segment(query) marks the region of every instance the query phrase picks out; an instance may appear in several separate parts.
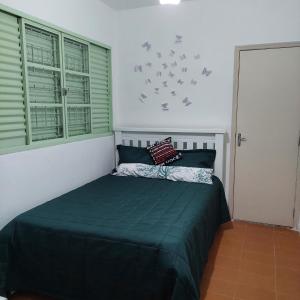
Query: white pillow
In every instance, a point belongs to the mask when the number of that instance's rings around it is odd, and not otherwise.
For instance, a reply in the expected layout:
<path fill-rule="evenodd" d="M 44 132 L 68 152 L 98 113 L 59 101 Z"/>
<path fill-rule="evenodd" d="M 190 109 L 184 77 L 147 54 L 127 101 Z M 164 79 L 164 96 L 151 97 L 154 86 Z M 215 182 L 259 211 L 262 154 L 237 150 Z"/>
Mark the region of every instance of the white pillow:
<path fill-rule="evenodd" d="M 151 165 L 136 163 L 123 163 L 118 166 L 116 172 L 112 175 L 121 176 L 126 176 L 143 177 L 150 178 L 167 179 L 173 181 L 180 181 L 189 182 L 200 183 L 213 184 L 212 179 L 213 169 L 202 168 L 198 168 L 175 166 L 171 166 Z"/>

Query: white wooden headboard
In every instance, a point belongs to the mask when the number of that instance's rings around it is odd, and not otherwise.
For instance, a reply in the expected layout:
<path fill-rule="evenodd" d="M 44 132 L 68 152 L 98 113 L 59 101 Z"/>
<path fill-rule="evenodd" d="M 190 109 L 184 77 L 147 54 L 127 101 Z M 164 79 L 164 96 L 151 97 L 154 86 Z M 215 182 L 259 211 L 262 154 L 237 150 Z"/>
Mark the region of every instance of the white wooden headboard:
<path fill-rule="evenodd" d="M 168 137 L 172 137 L 172 141 L 175 148 L 179 150 L 202 149 L 216 149 L 216 157 L 214 169 L 214 174 L 221 179 L 222 183 L 224 178 L 224 140 L 225 130 L 221 129 L 171 129 L 165 128 L 161 129 L 157 128 L 118 128 L 114 130 L 115 136 L 115 146 L 120 144 L 129 146 L 144 147 L 149 146 L 149 145 Z M 116 165 L 118 161 L 118 152 L 116 149 Z"/>

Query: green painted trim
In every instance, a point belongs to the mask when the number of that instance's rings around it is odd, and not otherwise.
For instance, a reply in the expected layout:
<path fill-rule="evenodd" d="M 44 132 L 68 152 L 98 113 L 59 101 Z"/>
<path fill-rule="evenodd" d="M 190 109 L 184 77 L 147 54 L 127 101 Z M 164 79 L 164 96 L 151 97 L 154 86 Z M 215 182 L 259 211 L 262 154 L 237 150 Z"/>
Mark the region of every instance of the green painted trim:
<path fill-rule="evenodd" d="M 109 127 L 112 132 L 113 129 L 113 112 L 112 114 L 113 108 L 112 103 L 113 95 L 112 90 L 113 92 L 112 75 L 112 55 L 111 50 L 109 50 L 108 59 L 109 59 L 108 63 L 109 67 L 109 94 L 110 92 L 109 99 L 109 118 L 110 127 Z"/>
<path fill-rule="evenodd" d="M 67 107 L 74 107 L 85 108 L 89 108 L 92 106 L 89 104 L 67 104 Z"/>
<path fill-rule="evenodd" d="M 69 32 L 64 31 L 63 34 L 64 38 L 66 38 L 70 40 L 74 40 L 75 41 L 86 45 L 89 46 L 89 40 L 85 38 L 84 39 L 79 37 L 77 37 L 68 33 Z"/>
<path fill-rule="evenodd" d="M 68 102 L 68 92 L 65 97 L 66 101 L 65 108 L 64 112 L 67 123 L 67 127 L 68 125 L 68 109 L 71 108 L 89 108 L 90 110 L 90 124 L 89 133 L 84 136 L 92 135 L 92 112 L 91 97 L 90 80 L 91 82 L 90 75 L 90 43 L 78 38 L 71 36 L 68 34 L 62 33 L 63 57 L 63 64 L 64 82 L 65 86 L 63 87 L 67 88 L 66 84 L 67 82 L 67 74 L 85 77 L 87 77 L 89 82 L 89 103 L 85 104 L 73 104 Z M 65 48 L 65 39 L 71 40 L 82 44 L 87 46 L 88 66 L 88 71 L 87 73 L 70 70 L 66 69 L 65 58 L 66 53 Z M 69 126 L 68 129 L 68 139 L 72 139 L 76 137 L 78 136 L 70 136 L 69 131 Z"/>
<path fill-rule="evenodd" d="M 64 71 L 64 59 L 63 54 L 64 56 L 63 48 L 63 44 L 62 33 L 60 33 L 58 37 L 59 52 L 60 74 L 61 94 L 62 113 L 63 119 L 63 136 L 66 143 L 67 141 L 67 126 L 66 120 L 67 118 L 65 110 L 66 111 L 65 97 L 62 91 L 65 87 L 65 75 L 63 69 Z"/>
<path fill-rule="evenodd" d="M 59 37 L 60 42 L 59 43 L 60 47 L 61 75 L 61 86 L 63 90 L 66 86 L 66 78 L 65 67 L 64 48 L 64 41 L 63 34 L 60 34 L 60 39 Z M 64 132 L 64 136 L 67 141 L 69 136 L 68 129 L 68 125 L 67 106 L 67 99 L 66 95 L 62 93 L 63 112 Z"/>
<path fill-rule="evenodd" d="M 56 108 L 63 108 L 63 105 L 60 103 L 38 103 L 32 102 L 34 103 L 30 103 L 29 106 L 30 107 L 41 107 Z"/>
<path fill-rule="evenodd" d="M 60 39 L 61 33 L 53 29 L 39 24 L 30 20 L 21 17 L 22 23 L 23 43 L 24 55 L 24 59 L 23 63 L 25 67 L 24 77 L 27 87 L 29 87 L 28 81 L 29 81 L 28 71 L 28 67 L 33 67 L 37 69 L 44 70 L 54 71 L 59 73 L 61 79 L 62 77 L 61 70 L 61 66 L 62 62 L 60 54 Z M 26 50 L 27 44 L 26 25 L 48 32 L 57 36 L 58 44 L 59 48 L 58 49 L 59 64 L 60 68 L 49 66 L 43 64 L 35 63 L 28 62 L 27 52 Z M 38 144 L 46 142 L 48 140 L 37 141 L 33 141 L 33 133 L 31 119 L 31 113 L 33 108 L 63 108 L 63 104 L 53 103 L 34 103 L 30 102 L 30 96 L 28 92 L 27 96 L 26 107 L 28 114 L 26 119 L 27 125 L 30 130 L 29 132 L 28 145 L 34 144 Z M 53 139 L 49 139 L 50 142 L 55 140 L 60 141 L 65 138 L 65 133 L 64 122 L 63 125 L 63 135 L 61 138 Z M 64 121 L 64 110 L 62 109 L 62 117 Z"/>
<path fill-rule="evenodd" d="M 21 146 L 15 147 L 8 149 L 0 149 L 0 155 L 4 155 L 11 154 L 18 152 L 23 152 L 28 150 L 32 150 L 36 149 L 49 147 L 52 146 L 56 146 L 70 143 L 82 141 L 89 140 L 102 137 L 113 136 L 113 132 L 106 132 L 108 133 L 98 134 L 93 134 L 77 136 L 75 137 L 71 137 L 67 139 L 62 138 L 53 140 L 44 141 L 38 142 L 34 142 L 30 145 Z"/>
<path fill-rule="evenodd" d="M 38 23 L 43 26 L 47 26 L 52 28 L 58 31 L 61 31 L 73 37 L 85 40 L 107 49 L 110 50 L 111 46 L 108 45 L 84 36 L 79 34 L 77 34 L 62 27 L 57 26 L 49 22 L 45 21 L 42 20 L 36 17 L 34 17 L 23 12 L 2 4 L 0 4 L 0 10 L 2 10 L 9 13 L 19 17 L 27 19 L 34 22 Z"/>
<path fill-rule="evenodd" d="M 65 72 L 66 74 L 75 75 L 87 77 L 90 77 L 90 73 L 85 73 L 69 70 L 65 70 Z"/>
<path fill-rule="evenodd" d="M 88 51 L 88 57 L 89 75 L 90 75 L 89 82 L 89 92 L 90 90 L 89 96 L 90 100 L 89 105 L 90 103 L 90 114 L 91 118 L 90 127 L 91 134 L 92 134 L 94 133 L 94 129 L 93 125 L 94 121 L 93 114 L 93 108 L 94 106 L 92 102 L 93 97 L 91 85 L 92 76 L 91 67 L 91 47 L 89 44 Z"/>
<path fill-rule="evenodd" d="M 41 64 L 29 62 L 27 60 L 26 65 L 27 63 L 27 67 L 31 67 L 44 70 L 52 71 L 57 72 L 61 72 L 61 69 L 59 68 L 54 67 Z"/>
<path fill-rule="evenodd" d="M 91 49 L 91 45 L 89 42 L 88 49 L 88 64 L 89 76 L 90 76 L 88 81 L 89 91 L 89 100 L 90 118 L 90 132 L 92 135 L 94 134 L 93 129 L 93 110 L 92 99 L 91 82 L 91 53 L 90 55 Z"/>
<path fill-rule="evenodd" d="M 22 57 L 23 61 L 24 87 L 24 92 L 26 112 L 27 145 L 14 147 L 7 149 L 0 149 L 0 155 L 23 151 L 35 149 L 62 144 L 108 136 L 112 136 L 112 75 L 111 52 L 111 47 L 99 42 L 74 33 L 65 29 L 47 22 L 35 17 L 30 16 L 20 11 L 11 8 L 0 3 L 0 11 L 19 17 L 20 21 L 20 33 Z M 63 107 L 63 124 L 64 136 L 61 138 L 33 142 L 32 137 L 30 111 L 30 106 L 40 106 L 30 102 L 29 98 L 28 79 L 28 66 L 59 72 L 61 76 L 61 87 L 66 88 L 66 73 L 75 74 L 90 77 L 90 47 L 91 43 L 104 49 L 106 49 L 108 57 L 109 73 L 109 122 L 110 132 L 94 134 L 93 133 L 70 137 L 68 134 L 68 107 L 77 106 L 77 105 L 69 105 L 68 106 L 66 96 L 62 96 L 62 105 L 54 105 L 56 107 Z M 51 67 L 27 62 L 25 24 L 37 27 L 58 35 L 59 41 L 60 68 Z M 88 46 L 89 73 L 82 73 L 65 70 L 64 47 L 64 37 L 80 42 Z M 91 121 L 91 132 L 92 130 L 92 103 L 88 105 L 78 105 L 80 107 L 90 107 Z M 52 107 L 53 105 L 41 104 L 41 106 Z M 90 89 L 90 98 L 91 96 L 91 87 Z M 91 86 L 91 81 L 88 82 Z"/>
<path fill-rule="evenodd" d="M 42 24 L 38 22 L 36 22 L 31 18 L 22 17 L 22 18 L 24 21 L 24 23 L 37 28 L 42 30 L 50 32 L 57 35 L 58 36 L 60 35 L 60 31 L 52 27 L 54 26 L 49 26 Z"/>
<path fill-rule="evenodd" d="M 21 27 L 20 33 L 22 62 L 23 76 L 23 81 L 25 108 L 25 113 L 26 117 L 25 121 L 26 125 L 26 139 L 27 145 L 31 144 L 32 140 L 31 120 L 30 109 L 29 91 L 28 78 L 27 56 L 26 46 L 26 42 L 25 25 L 24 19 L 19 19 L 20 29 Z"/>

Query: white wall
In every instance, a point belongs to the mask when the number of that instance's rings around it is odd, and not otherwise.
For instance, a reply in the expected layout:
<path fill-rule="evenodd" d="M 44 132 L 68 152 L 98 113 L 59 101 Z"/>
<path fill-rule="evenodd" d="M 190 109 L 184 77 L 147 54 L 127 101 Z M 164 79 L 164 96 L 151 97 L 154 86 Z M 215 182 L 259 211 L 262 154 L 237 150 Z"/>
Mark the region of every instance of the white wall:
<path fill-rule="evenodd" d="M 91 181 L 111 171 L 113 167 L 114 154 L 113 149 L 113 137 L 106 137 L 99 139 L 94 139 L 28 151 L 0 156 L 0 189 L 1 193 L 0 202 L 1 211 L 0 216 L 0 227 L 6 224 L 7 222 L 18 214 L 44 202 Z"/>
<path fill-rule="evenodd" d="M 188 128 L 219 127 L 226 128 L 229 134 L 231 129 L 231 119 L 233 84 L 234 50 L 236 45 L 291 41 L 300 40 L 300 0 L 253 0 L 249 1 L 231 0 L 200 0 L 182 3 L 178 6 L 159 6 L 123 11 L 118 14 L 118 58 L 120 63 L 118 80 L 119 94 L 116 106 L 115 121 L 118 126 L 182 127 Z M 153 74 L 153 70 L 145 68 L 147 75 L 133 71 L 134 65 L 154 61 L 155 72 L 159 66 L 154 53 L 161 51 L 164 55 L 172 49 L 181 54 L 185 53 L 189 57 L 199 52 L 201 56 L 200 62 L 188 59 L 187 64 L 191 73 L 184 76 L 188 84 L 192 78 L 197 78 L 199 83 L 196 87 L 189 84 L 180 90 L 174 82 L 171 87 L 178 90 L 179 97 L 173 97 L 164 90 L 163 95 L 157 96 L 150 91 L 160 83 Z M 214 72 L 207 78 L 201 76 L 201 71 L 205 65 Z M 176 34 L 183 35 L 183 43 L 179 45 L 174 45 L 174 38 Z M 141 46 L 146 40 L 152 44 L 152 48 L 148 53 Z M 185 107 L 181 101 L 187 95 L 194 104 Z M 153 77 L 154 83 L 151 88 L 145 85 L 145 77 Z M 147 93 L 148 97 L 143 104 L 138 99 L 141 92 Z M 229 144 L 227 150 L 227 171 L 226 190 L 228 190 Z M 162 111 L 161 102 L 169 102 L 170 111 Z M 177 70 L 176 74 L 182 76 Z"/>
<path fill-rule="evenodd" d="M 253 0 L 249 1 L 229 0 L 202 0 L 183 3 L 179 7 L 159 6 L 115 12 L 98 0 L 0 0 L 0 3 L 22 11 L 64 28 L 112 46 L 113 68 L 114 122 L 115 126 L 155 127 L 224 127 L 230 133 L 231 121 L 232 89 L 234 45 L 289 41 L 300 40 L 300 0 Z M 108 172 L 112 166 L 113 142 L 111 137 L 104 138 L 13 154 L 0 156 L 0 228 L 9 220 L 19 213 L 38 204 L 87 182 Z M 153 49 L 164 53 L 174 47 L 173 43 L 175 34 L 181 34 L 184 40 L 180 52 L 189 55 L 201 53 L 200 66 L 192 61 L 187 62 L 189 69 L 194 71 L 186 79 L 198 76 L 204 65 L 214 72 L 207 78 L 197 77 L 201 85 L 195 87 L 189 86 L 179 91 L 180 97 L 176 100 L 167 94 L 162 99 L 151 95 L 144 105 L 138 99 L 144 85 L 144 77 L 133 72 L 134 65 L 147 62 L 150 58 L 140 46 L 148 39 L 153 45 Z M 193 104 L 185 108 L 180 101 L 184 94 L 188 94 Z M 170 102 L 170 111 L 164 112 L 160 108 L 161 102 Z M 227 150 L 227 180 L 228 178 L 229 154 Z M 228 190 L 228 180 L 225 189 Z"/>
<path fill-rule="evenodd" d="M 113 166 L 113 137 L 106 137 L 96 139 L 23 152 L 0 156 L 0 228 L 18 214 L 86 183 L 110 172 Z M 42 0 L 0 0 L 0 3 L 34 16 L 66 29 L 111 46 L 114 54 L 116 36 L 115 25 L 116 13 L 98 0 Z"/>

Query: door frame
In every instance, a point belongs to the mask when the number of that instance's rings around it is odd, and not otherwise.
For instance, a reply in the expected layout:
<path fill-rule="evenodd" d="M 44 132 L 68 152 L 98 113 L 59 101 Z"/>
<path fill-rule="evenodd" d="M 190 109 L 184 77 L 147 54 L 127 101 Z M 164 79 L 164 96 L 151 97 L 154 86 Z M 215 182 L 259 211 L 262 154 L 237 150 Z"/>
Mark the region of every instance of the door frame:
<path fill-rule="evenodd" d="M 234 67 L 233 90 L 232 112 L 231 129 L 230 157 L 229 184 L 229 204 L 232 218 L 234 219 L 234 205 L 235 201 L 234 196 L 235 172 L 236 148 L 237 122 L 238 105 L 239 87 L 240 60 L 240 53 L 243 51 L 259 50 L 272 49 L 287 48 L 300 47 L 300 41 L 296 41 L 292 42 L 269 43 L 265 44 L 257 44 L 238 46 L 235 47 L 234 58 Z M 298 228 L 300 232 L 300 199 L 299 194 L 295 201 L 295 210 L 293 223 L 295 228 Z"/>

